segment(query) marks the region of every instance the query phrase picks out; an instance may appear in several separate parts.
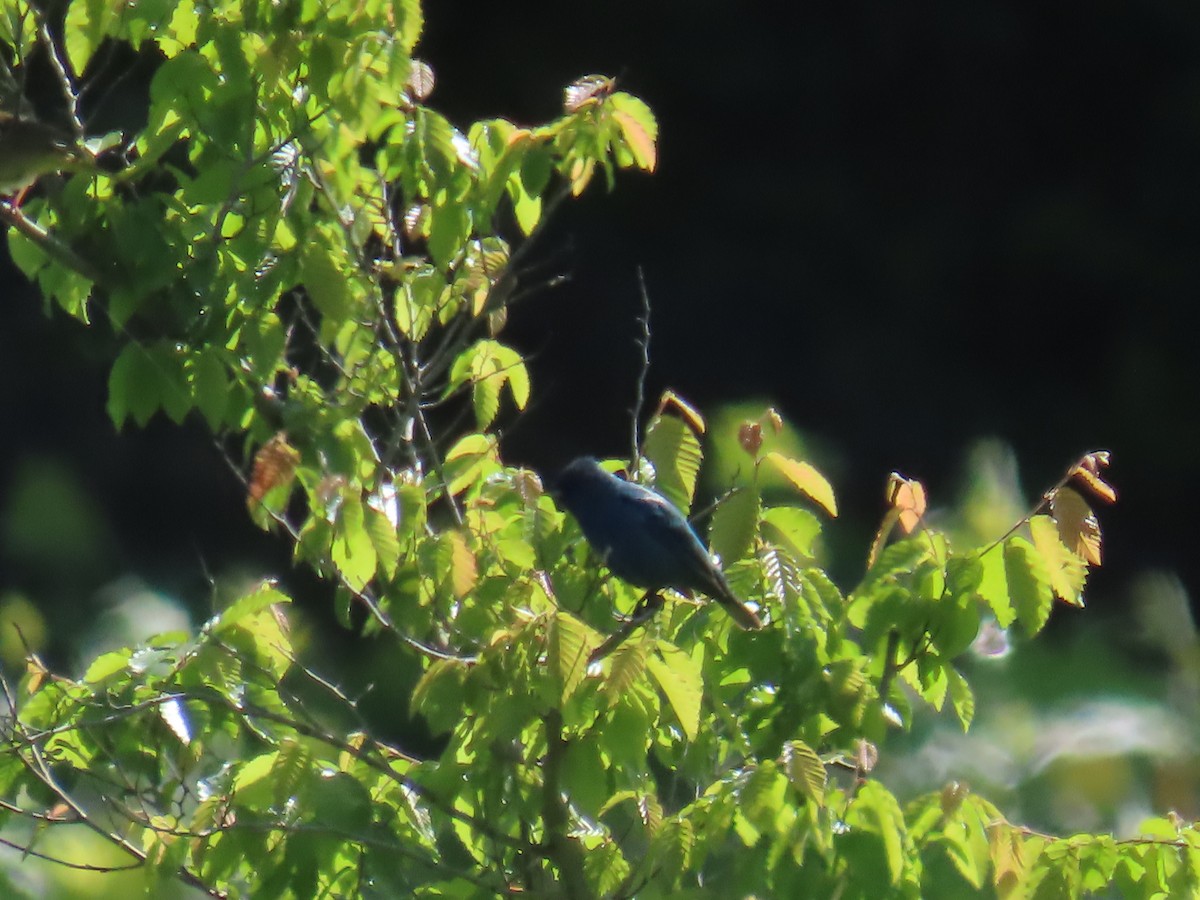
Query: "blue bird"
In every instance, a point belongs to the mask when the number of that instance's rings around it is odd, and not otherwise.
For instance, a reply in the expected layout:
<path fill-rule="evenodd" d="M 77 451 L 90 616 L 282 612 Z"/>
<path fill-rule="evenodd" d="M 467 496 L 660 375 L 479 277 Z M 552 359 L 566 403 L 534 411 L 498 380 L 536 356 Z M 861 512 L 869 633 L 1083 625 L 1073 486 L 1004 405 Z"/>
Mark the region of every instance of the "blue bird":
<path fill-rule="evenodd" d="M 667 587 L 685 593 L 694 590 L 704 593 L 721 604 L 740 627 L 751 630 L 763 627 L 757 615 L 736 598 L 703 544 L 680 510 L 659 494 L 604 471 L 593 458 L 581 457 L 568 464 L 558 477 L 557 492 L 563 506 L 575 517 L 588 541 L 616 576 L 634 585 L 654 592 Z"/>

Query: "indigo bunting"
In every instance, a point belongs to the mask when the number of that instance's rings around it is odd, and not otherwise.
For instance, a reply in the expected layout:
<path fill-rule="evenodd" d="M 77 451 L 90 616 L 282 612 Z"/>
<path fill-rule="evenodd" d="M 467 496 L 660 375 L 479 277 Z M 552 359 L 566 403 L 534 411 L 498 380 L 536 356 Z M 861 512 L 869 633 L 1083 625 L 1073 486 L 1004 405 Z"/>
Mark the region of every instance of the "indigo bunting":
<path fill-rule="evenodd" d="M 659 494 L 606 472 L 592 458 L 582 457 L 571 462 L 560 474 L 556 489 L 564 507 L 573 514 L 590 544 L 603 558 L 609 569 L 622 580 L 651 591 L 669 587 L 684 593 L 695 589 L 718 601 L 742 629 L 757 629 L 763 626 L 757 615 L 736 598 L 692 526 L 678 509 Z"/>

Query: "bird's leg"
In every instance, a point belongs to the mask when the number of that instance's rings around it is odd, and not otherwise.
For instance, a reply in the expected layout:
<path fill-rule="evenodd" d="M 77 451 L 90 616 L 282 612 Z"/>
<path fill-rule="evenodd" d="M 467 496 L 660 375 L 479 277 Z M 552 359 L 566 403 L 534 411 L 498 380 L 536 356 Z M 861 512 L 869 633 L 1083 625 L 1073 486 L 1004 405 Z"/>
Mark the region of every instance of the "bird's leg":
<path fill-rule="evenodd" d="M 641 623 L 662 608 L 664 601 L 660 591 L 647 591 L 635 606 L 628 621 L 636 625 Z"/>

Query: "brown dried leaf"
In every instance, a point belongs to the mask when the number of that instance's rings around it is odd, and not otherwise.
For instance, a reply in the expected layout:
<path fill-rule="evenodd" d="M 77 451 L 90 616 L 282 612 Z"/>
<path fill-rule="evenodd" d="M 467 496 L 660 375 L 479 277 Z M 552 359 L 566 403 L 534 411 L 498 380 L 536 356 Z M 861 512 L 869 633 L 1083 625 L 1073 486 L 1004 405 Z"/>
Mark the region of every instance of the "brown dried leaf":
<path fill-rule="evenodd" d="M 1111 503 L 1116 502 L 1117 494 L 1114 488 L 1101 477 L 1101 470 L 1107 467 L 1112 459 L 1109 451 L 1093 451 L 1081 458 L 1069 471 L 1069 477 L 1075 477 L 1093 492 L 1096 496 L 1105 501 Z"/>
<path fill-rule="evenodd" d="M 607 76 L 594 74 L 581 77 L 573 82 L 564 89 L 563 107 L 565 112 L 569 114 L 576 112 L 588 102 L 594 100 L 598 101 L 610 95 L 615 87 L 615 79 Z"/>
<path fill-rule="evenodd" d="M 1098 522 L 1093 512 L 1081 495 L 1070 487 L 1064 487 L 1055 491 L 1050 500 L 1051 515 L 1057 526 L 1060 538 L 1068 549 L 1094 566 L 1100 566 L 1102 537 Z"/>
<path fill-rule="evenodd" d="M 904 534 L 910 534 L 917 528 L 927 509 L 926 493 L 922 483 L 914 479 L 908 479 L 895 472 L 891 472 L 886 492 L 889 505 L 898 512 L 898 522 Z"/>
<path fill-rule="evenodd" d="M 743 422 L 738 431 L 738 441 L 743 450 L 753 457 L 757 457 L 763 441 L 761 424 L 757 422 Z"/>
<path fill-rule="evenodd" d="M 429 64 L 422 60 L 414 58 L 411 61 L 411 66 L 405 87 L 412 99 L 418 102 L 424 101 L 433 91 L 436 81 L 433 69 Z"/>
<path fill-rule="evenodd" d="M 674 392 L 666 389 L 660 399 L 656 413 L 656 417 L 668 411 L 674 412 L 684 419 L 692 430 L 698 434 L 704 434 L 706 430 L 705 421 L 699 411 Z"/>
<path fill-rule="evenodd" d="M 248 505 L 253 509 L 260 503 L 265 495 L 275 487 L 289 485 L 294 477 L 296 468 L 300 461 L 300 453 L 288 443 L 286 432 L 279 431 L 255 453 L 252 473 L 248 486 Z"/>

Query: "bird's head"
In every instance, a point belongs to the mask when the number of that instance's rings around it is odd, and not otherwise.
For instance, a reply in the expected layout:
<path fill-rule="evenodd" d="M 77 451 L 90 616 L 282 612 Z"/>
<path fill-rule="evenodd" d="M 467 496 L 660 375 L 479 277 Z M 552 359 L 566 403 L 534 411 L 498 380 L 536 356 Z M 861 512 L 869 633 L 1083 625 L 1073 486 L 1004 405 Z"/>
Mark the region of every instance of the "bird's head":
<path fill-rule="evenodd" d="M 593 457 L 577 457 L 561 470 L 550 491 L 555 500 L 570 508 L 574 499 L 587 495 L 596 488 L 604 488 L 612 477 Z"/>

